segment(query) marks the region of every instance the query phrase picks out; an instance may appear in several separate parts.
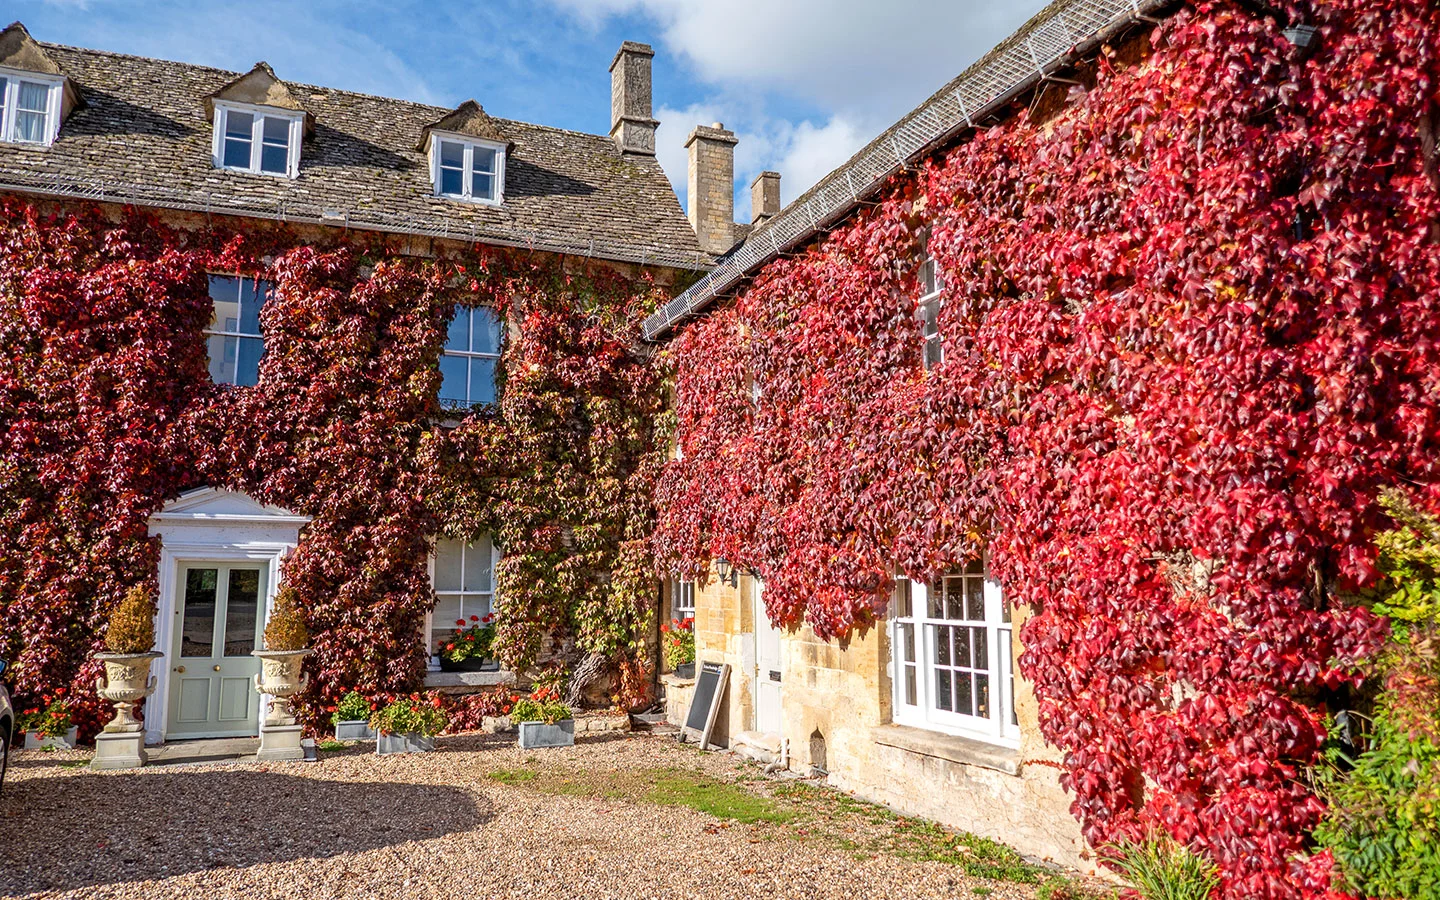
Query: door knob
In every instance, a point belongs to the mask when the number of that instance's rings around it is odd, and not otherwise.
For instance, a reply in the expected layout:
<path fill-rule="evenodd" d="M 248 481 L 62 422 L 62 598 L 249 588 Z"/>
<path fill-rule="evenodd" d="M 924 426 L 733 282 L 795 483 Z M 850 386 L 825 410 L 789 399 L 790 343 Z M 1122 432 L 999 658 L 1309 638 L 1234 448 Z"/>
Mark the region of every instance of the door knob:
<path fill-rule="evenodd" d="M 174 669 L 175 672 L 183 674 L 186 670 L 185 666 L 181 665 Z"/>
<path fill-rule="evenodd" d="M 221 666 L 220 665 L 216 665 L 214 666 L 213 667 L 213 671 L 218 672 L 222 671 L 221 670 Z"/>

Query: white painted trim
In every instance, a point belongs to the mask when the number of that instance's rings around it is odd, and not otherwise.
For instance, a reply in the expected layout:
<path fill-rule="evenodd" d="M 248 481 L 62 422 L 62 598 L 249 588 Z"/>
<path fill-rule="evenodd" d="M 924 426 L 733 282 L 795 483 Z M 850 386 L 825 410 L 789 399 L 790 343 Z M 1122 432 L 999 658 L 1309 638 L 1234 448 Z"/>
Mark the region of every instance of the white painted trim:
<path fill-rule="evenodd" d="M 506 144 L 451 132 L 432 130 L 429 134 L 428 161 L 434 196 L 456 201 L 493 206 L 503 205 L 505 188 Z M 439 145 L 442 140 L 464 145 L 463 193 L 459 195 L 442 193 L 440 187 Z M 495 199 L 471 196 L 471 178 L 473 171 L 473 152 L 476 147 L 496 150 Z"/>
<path fill-rule="evenodd" d="M 0 96 L 0 108 L 3 112 L 3 129 L 0 133 L 0 142 L 11 143 L 38 148 L 51 146 L 58 135 L 62 110 L 65 76 L 40 73 L 0 66 L 0 78 L 6 79 L 5 91 Z M 14 138 L 14 130 L 16 126 L 20 80 L 47 86 L 48 91 L 44 140 L 39 142 L 19 141 Z"/>
<path fill-rule="evenodd" d="M 214 112 L 212 123 L 212 164 L 218 169 L 293 179 L 297 178 L 303 137 L 304 112 L 295 111 L 244 103 L 217 100 L 213 102 Z M 223 163 L 224 127 L 225 116 L 230 111 L 248 113 L 254 116 L 251 134 L 251 156 L 250 165 L 246 167 L 228 166 Z M 260 169 L 263 140 L 264 120 L 268 117 L 285 120 L 288 124 L 287 169 L 285 173 L 264 172 Z"/>
<path fill-rule="evenodd" d="M 176 618 L 178 607 L 178 577 L 181 567 L 191 563 L 250 561 L 259 562 L 267 567 L 265 610 L 267 618 L 280 583 L 283 560 L 298 546 L 300 527 L 311 520 L 276 507 L 260 505 L 247 496 L 213 488 L 201 488 L 182 495 L 149 519 L 149 534 L 162 540 L 158 569 L 159 587 L 155 649 L 162 654 L 152 674 L 156 675 L 157 691 L 145 702 L 146 743 L 163 743 L 168 730 L 169 692 Z M 194 510 L 224 498 L 240 499 L 273 514 L 207 514 Z M 270 704 L 267 696 L 261 696 L 256 723 L 257 732 Z"/>

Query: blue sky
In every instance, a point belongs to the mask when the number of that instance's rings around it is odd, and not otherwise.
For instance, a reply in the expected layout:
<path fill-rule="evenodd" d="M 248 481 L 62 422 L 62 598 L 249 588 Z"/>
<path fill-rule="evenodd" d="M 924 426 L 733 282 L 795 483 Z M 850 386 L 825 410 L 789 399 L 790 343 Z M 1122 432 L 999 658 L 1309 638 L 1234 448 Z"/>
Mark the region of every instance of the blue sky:
<path fill-rule="evenodd" d="M 173 59 L 241 71 L 266 59 L 280 78 L 449 106 L 473 97 L 494 115 L 601 134 L 609 131 L 609 63 L 622 39 L 639 40 L 655 46 L 654 85 L 659 157 L 684 201 L 685 137 L 694 125 L 722 121 L 738 134 L 736 218 L 749 220 L 748 184 L 763 168 L 781 171 L 783 200 L 793 198 L 1039 10 L 1044 0 L 647 0 L 481 0 L 469 3 L 421 0 L 289 0 L 9 0 L 6 19 L 19 18 L 39 40 Z"/>

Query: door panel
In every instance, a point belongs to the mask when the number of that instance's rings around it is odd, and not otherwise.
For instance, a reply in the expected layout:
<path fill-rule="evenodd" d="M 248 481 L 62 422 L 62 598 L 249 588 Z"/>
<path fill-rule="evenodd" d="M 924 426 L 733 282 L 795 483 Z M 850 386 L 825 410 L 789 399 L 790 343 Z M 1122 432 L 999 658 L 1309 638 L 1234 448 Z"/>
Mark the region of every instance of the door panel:
<path fill-rule="evenodd" d="M 176 615 L 179 621 L 171 665 L 172 692 L 167 733 L 171 738 L 237 736 L 251 736 L 258 733 L 259 695 L 254 691 L 253 678 L 259 671 L 259 660 L 249 654 L 258 646 L 266 590 L 266 567 L 251 563 L 198 563 L 180 567 L 178 574 Z"/>
<path fill-rule="evenodd" d="M 763 597 L 763 583 L 756 579 L 754 583 L 756 655 L 755 692 L 756 712 L 756 729 L 763 733 L 778 734 L 782 733 L 782 650 L 779 630 L 772 625 L 766 612 Z"/>

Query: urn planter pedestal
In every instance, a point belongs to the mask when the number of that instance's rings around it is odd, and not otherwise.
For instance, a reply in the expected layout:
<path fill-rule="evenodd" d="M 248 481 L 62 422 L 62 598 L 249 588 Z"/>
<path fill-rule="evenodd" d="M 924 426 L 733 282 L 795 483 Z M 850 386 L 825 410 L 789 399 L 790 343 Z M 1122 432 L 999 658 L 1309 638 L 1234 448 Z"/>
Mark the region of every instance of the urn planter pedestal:
<path fill-rule="evenodd" d="M 150 673 L 151 662 L 162 655 L 158 650 L 139 653 L 98 653 L 95 658 L 104 663 L 106 670 L 105 678 L 97 678 L 96 689 L 100 697 L 115 704 L 116 715 L 96 737 L 96 749 L 90 768 L 100 770 L 143 767 L 147 760 L 144 745 L 143 722 L 134 715 L 134 704 L 153 694 L 157 681 Z"/>
<path fill-rule="evenodd" d="M 308 649 L 291 651 L 283 650 L 254 650 L 251 654 L 261 660 L 261 671 L 256 677 L 256 691 L 272 696 L 269 711 L 260 728 L 260 746 L 256 760 L 263 761 L 301 760 L 306 757 L 301 743 L 302 729 L 292 711 L 289 698 L 308 686 L 309 676 L 301 671 L 304 658 L 314 651 Z"/>
<path fill-rule="evenodd" d="M 575 723 L 573 719 L 559 720 L 552 724 L 535 721 L 518 723 L 518 744 L 521 749 L 534 749 L 568 747 L 574 745 Z"/>

